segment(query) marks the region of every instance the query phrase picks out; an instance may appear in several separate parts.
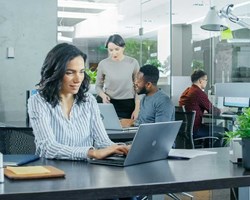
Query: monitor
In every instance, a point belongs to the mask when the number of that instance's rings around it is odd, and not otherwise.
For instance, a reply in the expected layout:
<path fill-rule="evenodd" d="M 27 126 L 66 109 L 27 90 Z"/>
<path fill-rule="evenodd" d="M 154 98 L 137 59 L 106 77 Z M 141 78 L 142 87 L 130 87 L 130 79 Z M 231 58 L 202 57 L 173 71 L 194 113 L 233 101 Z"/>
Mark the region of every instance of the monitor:
<path fill-rule="evenodd" d="M 224 97 L 223 105 L 226 107 L 234 107 L 238 108 L 238 113 L 242 113 L 242 108 L 250 107 L 249 106 L 250 102 L 250 98 L 246 97 Z"/>

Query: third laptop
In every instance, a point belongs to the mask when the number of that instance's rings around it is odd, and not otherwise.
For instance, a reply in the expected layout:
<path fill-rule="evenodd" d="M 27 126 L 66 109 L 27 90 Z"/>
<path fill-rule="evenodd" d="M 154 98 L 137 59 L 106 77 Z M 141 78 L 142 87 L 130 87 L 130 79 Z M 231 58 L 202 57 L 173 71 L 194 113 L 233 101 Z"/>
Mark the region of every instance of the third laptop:
<path fill-rule="evenodd" d="M 113 104 L 109 103 L 99 103 L 98 105 L 100 110 L 101 116 L 102 117 L 104 126 L 106 130 L 119 130 L 123 131 L 132 130 L 136 131 L 139 128 L 137 127 L 122 127 L 122 126 L 119 119 L 114 107 Z"/>

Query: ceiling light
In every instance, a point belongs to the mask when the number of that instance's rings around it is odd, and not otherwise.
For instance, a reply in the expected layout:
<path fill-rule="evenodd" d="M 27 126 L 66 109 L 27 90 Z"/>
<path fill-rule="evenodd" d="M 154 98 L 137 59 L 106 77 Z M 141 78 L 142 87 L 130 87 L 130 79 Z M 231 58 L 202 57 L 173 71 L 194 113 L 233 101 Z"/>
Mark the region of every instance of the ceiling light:
<path fill-rule="evenodd" d="M 225 20 L 221 18 L 218 14 L 217 9 L 216 11 L 215 6 L 214 6 L 212 7 L 211 7 L 201 26 L 202 29 L 210 31 L 222 31 L 228 29 L 228 25 L 226 24 Z"/>
<path fill-rule="evenodd" d="M 97 9 L 104 10 L 104 9 L 113 8 L 117 6 L 115 4 L 107 3 L 95 3 L 79 1 L 74 1 L 58 0 L 58 7 L 62 7 L 75 8 L 82 8 Z"/>
<path fill-rule="evenodd" d="M 58 11 L 57 14 L 58 12 L 58 17 L 61 18 L 71 18 L 80 19 L 84 19 L 94 16 L 96 16 L 96 14 L 90 13 L 84 13 L 76 12 L 72 12 Z"/>
<path fill-rule="evenodd" d="M 62 36 L 62 35 L 59 31 L 57 35 L 57 40 L 60 42 L 71 42 L 72 43 L 73 42 L 73 38 Z"/>
<path fill-rule="evenodd" d="M 58 26 L 57 29 L 58 31 L 63 32 L 74 32 L 74 27 L 72 26 Z"/>

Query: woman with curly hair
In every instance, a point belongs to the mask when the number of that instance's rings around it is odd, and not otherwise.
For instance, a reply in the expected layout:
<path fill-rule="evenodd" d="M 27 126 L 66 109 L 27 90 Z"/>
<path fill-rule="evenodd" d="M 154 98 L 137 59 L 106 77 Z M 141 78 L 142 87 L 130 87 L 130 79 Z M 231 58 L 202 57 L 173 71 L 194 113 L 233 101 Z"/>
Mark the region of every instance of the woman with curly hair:
<path fill-rule="evenodd" d="M 41 70 L 41 78 L 38 84 L 38 93 L 30 97 L 28 101 L 28 111 L 32 128 L 35 136 L 36 152 L 39 156 L 51 159 L 85 160 L 88 158 L 95 158 L 100 159 L 114 153 L 127 154 L 129 148 L 124 145 L 117 145 L 110 140 L 103 125 L 97 103 L 95 99 L 88 91 L 90 78 L 85 72 L 85 64 L 87 57 L 84 53 L 74 46 L 66 43 L 56 45 L 47 55 Z"/>

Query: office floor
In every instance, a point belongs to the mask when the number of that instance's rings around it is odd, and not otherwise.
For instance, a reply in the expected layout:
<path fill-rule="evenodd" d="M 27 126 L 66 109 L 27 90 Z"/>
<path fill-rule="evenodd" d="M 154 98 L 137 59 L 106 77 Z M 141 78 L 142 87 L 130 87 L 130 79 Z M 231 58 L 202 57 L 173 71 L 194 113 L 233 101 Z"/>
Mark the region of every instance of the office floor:
<path fill-rule="evenodd" d="M 223 189 L 221 190 L 210 190 L 195 192 L 188 192 L 195 197 L 192 199 L 197 200 L 229 200 L 230 198 L 230 190 L 228 189 Z M 190 200 L 191 198 L 186 196 L 180 195 L 182 194 L 175 194 L 182 200 Z M 167 196 L 166 196 L 165 200 L 173 200 L 173 199 Z"/>

